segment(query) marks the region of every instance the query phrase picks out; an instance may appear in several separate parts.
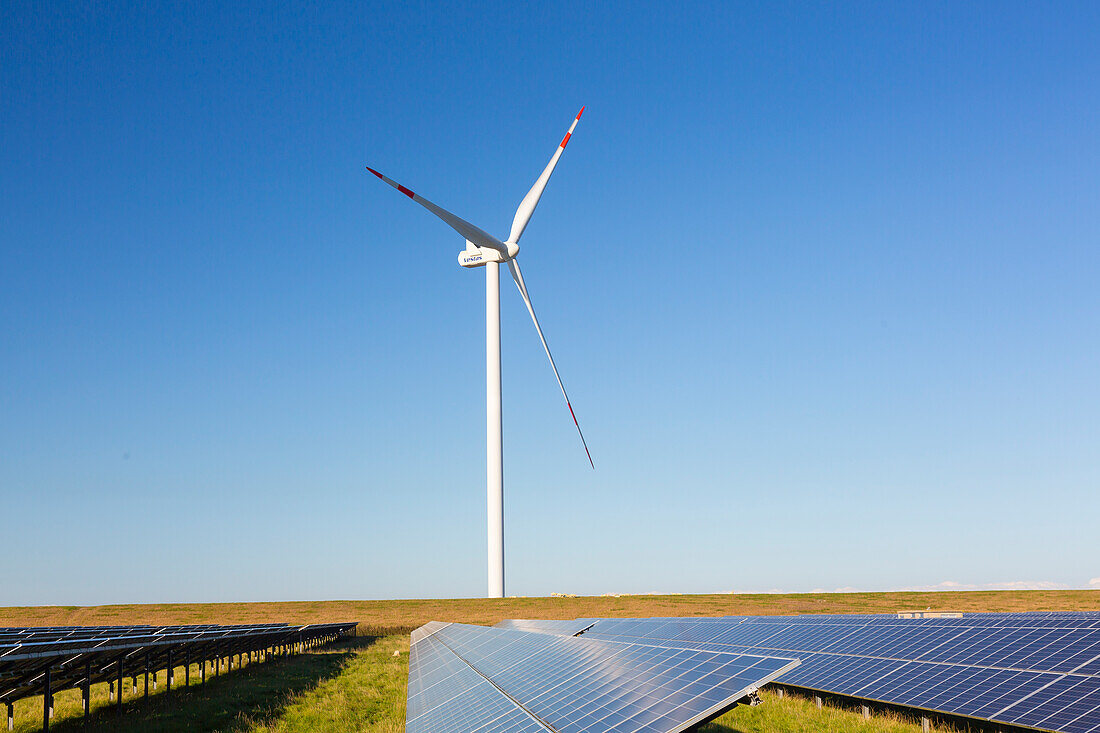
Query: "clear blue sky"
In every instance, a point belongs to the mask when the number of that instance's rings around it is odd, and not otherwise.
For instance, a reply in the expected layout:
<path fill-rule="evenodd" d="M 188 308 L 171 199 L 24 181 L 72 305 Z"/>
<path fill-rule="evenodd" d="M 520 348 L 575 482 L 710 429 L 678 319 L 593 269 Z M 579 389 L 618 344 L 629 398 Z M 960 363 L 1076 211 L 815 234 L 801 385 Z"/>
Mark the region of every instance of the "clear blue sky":
<path fill-rule="evenodd" d="M 477 596 L 485 593 L 483 274 L 456 265 L 462 242 L 449 228 L 365 172 L 367 163 L 499 236 L 581 105 L 588 107 L 522 242 L 526 280 L 597 464 L 591 471 L 518 295 L 507 282 L 503 302 L 508 593 L 514 594 L 903 588 L 944 584 L 1100 585 L 1100 129 L 1100 7 L 1093 3 L 502 4 L 463 10 L 420 4 L 157 5 L 4 3 L 0 103 L 0 604 Z"/>

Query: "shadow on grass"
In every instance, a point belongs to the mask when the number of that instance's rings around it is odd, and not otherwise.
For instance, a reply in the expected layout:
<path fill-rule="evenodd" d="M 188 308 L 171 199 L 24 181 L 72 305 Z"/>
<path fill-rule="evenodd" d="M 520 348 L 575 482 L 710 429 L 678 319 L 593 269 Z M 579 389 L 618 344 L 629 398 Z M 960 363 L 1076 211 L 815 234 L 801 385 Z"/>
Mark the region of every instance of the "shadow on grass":
<path fill-rule="evenodd" d="M 711 721 L 698 729 L 698 733 L 744 733 L 740 728 L 731 727 L 724 722 Z"/>
<path fill-rule="evenodd" d="M 276 721 L 295 698 L 329 679 L 339 676 L 357 650 L 369 647 L 377 641 L 377 637 L 359 637 L 334 643 L 309 653 L 274 659 L 215 677 L 208 676 L 205 685 L 199 684 L 193 670 L 191 686 L 184 687 L 182 669 L 177 670 L 172 693 L 159 693 L 144 699 L 124 700 L 120 714 L 114 707 L 98 709 L 90 715 L 86 727 L 80 717 L 51 723 L 51 731 L 62 733 L 91 730 L 106 731 L 246 731 L 255 725 Z M 125 678 L 125 687 L 128 692 L 130 680 Z"/>

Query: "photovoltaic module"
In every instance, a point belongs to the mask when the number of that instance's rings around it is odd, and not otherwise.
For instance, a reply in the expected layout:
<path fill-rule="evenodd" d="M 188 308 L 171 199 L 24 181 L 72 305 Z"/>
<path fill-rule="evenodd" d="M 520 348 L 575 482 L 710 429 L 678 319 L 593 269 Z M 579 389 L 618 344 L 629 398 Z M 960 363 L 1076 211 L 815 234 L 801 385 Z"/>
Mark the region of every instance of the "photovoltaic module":
<path fill-rule="evenodd" d="M 658 645 L 578 637 L 568 633 L 573 622 L 554 625 L 555 633 L 542 633 L 509 628 L 494 628 L 433 622 L 413 632 L 410 658 L 406 733 L 508 732 L 610 733 L 614 732 L 675 733 L 693 728 L 751 697 L 760 686 L 797 666 L 798 661 L 784 656 L 696 649 L 690 644 Z"/>

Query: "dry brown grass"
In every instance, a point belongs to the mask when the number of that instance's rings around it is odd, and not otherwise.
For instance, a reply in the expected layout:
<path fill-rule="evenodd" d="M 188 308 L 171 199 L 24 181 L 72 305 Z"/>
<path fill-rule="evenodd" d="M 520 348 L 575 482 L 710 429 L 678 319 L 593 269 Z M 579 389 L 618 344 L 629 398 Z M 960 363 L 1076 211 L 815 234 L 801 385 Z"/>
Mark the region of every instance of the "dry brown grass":
<path fill-rule="evenodd" d="M 166 625 L 207 623 L 232 624 L 272 622 L 311 623 L 358 620 L 361 634 L 400 633 L 432 620 L 490 624 L 509 618 L 641 617 L 666 616 L 775 615 L 834 613 L 883 613 L 918 609 L 976 611 L 1100 610 L 1100 590 L 1067 591 L 1004 591 L 931 593 L 752 594 L 621 596 L 479 599 L 443 599 L 355 601 L 313 601 L 266 603 L 194 603 L 133 605 L 12 607 L 0 608 L 0 626 L 28 626 L 134 624 Z"/>

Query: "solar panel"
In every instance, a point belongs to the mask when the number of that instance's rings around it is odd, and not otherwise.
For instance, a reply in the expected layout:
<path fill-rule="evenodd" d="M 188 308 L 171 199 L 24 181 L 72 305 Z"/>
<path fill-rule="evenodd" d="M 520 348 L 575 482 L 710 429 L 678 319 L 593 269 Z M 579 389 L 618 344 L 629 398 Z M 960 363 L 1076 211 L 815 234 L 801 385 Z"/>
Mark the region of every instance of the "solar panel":
<path fill-rule="evenodd" d="M 757 688 L 799 664 L 796 659 L 767 655 L 704 651 L 685 645 L 664 647 L 578 637 L 565 633 L 577 624 L 554 624 L 557 633 L 542 633 L 511 628 L 494 628 L 434 622 L 414 632 L 410 656 L 406 733 L 448 733 L 460 731 L 502 731 L 580 733 L 634 731 L 648 733 L 676 733 L 715 717 L 755 692 Z"/>
<path fill-rule="evenodd" d="M 88 686 L 98 682 L 116 681 L 121 685 L 122 676 L 182 666 L 188 663 L 245 654 L 288 644 L 306 644 L 333 639 L 354 630 L 356 623 L 333 623 L 301 626 L 275 624 L 225 626 L 211 625 L 179 626 L 125 626 L 6 628 L 0 629 L 0 704 L 10 705 L 14 700 L 34 695 L 52 694 L 65 688 L 82 687 L 87 701 Z"/>
<path fill-rule="evenodd" d="M 599 619 L 593 618 L 583 618 L 572 620 L 552 620 L 548 621 L 506 620 L 497 624 L 496 628 L 510 628 L 520 630 L 529 630 L 566 636 L 575 636 L 593 625 Z"/>
<path fill-rule="evenodd" d="M 966 614 L 959 618 L 899 618 L 895 615 L 857 616 L 737 617 L 706 619 L 586 619 L 582 638 L 674 647 L 689 644 L 703 650 L 797 656 L 803 664 L 779 677 L 778 682 L 820 692 L 838 694 L 954 715 L 1066 733 L 1100 733 L 1100 613 Z M 561 622 L 523 621 L 523 628 L 551 635 L 564 633 L 571 627 Z"/>

